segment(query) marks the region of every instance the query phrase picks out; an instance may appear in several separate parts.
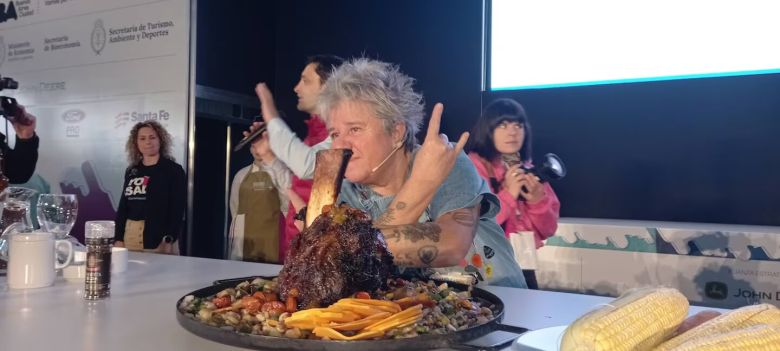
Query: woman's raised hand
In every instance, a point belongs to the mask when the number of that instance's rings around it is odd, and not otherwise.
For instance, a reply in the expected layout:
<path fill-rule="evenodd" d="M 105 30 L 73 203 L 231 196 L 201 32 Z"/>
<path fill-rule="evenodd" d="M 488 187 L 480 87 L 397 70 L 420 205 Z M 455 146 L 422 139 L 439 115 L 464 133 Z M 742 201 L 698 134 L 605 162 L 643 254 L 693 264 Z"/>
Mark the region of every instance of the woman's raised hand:
<path fill-rule="evenodd" d="M 458 155 L 463 149 L 469 137 L 469 132 L 462 133 L 457 143 L 452 145 L 445 134 L 440 133 L 441 118 L 444 107 L 441 103 L 437 103 L 433 109 L 425 138 L 420 149 L 417 153 L 413 166 L 411 178 L 418 182 L 424 182 L 437 187 L 442 184 L 452 169 Z"/>

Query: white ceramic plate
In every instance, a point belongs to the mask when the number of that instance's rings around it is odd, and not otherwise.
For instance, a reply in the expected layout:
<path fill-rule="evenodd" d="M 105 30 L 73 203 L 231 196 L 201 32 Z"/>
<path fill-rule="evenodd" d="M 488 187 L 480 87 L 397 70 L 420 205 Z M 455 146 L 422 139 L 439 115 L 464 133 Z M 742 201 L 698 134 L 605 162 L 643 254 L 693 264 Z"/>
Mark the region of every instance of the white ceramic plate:
<path fill-rule="evenodd" d="M 520 336 L 513 344 L 513 349 L 520 351 L 559 351 L 560 341 L 567 326 L 557 326 L 530 331 Z"/>

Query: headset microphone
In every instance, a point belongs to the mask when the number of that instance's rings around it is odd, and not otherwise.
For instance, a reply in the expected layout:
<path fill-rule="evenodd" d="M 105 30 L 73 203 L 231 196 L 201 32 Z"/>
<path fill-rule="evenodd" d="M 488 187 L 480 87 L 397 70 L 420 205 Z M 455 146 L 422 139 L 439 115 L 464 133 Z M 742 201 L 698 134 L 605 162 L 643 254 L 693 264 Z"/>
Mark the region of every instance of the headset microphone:
<path fill-rule="evenodd" d="M 393 154 L 403 146 L 403 144 L 404 143 L 400 142 L 399 143 L 387 156 L 382 162 L 371 170 L 371 174 L 375 172 L 388 161 Z"/>

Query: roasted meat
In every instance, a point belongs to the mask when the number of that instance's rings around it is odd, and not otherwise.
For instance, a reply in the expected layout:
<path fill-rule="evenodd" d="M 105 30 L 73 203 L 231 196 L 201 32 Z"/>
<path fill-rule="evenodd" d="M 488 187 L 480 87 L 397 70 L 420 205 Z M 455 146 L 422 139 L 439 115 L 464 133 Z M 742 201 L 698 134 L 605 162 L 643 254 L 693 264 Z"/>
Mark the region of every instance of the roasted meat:
<path fill-rule="evenodd" d="M 344 205 L 334 206 L 340 189 L 347 163 L 351 155 L 351 150 L 320 150 L 317 155 L 313 186 L 306 217 L 306 228 L 292 241 L 282 270 L 279 277 L 280 293 L 285 300 L 290 296 L 296 297 L 299 306 L 305 308 L 325 306 L 359 291 L 373 291 L 382 287 L 394 269 L 393 258 L 388 250 L 382 234 L 372 226 L 371 218 L 364 212 Z"/>
<path fill-rule="evenodd" d="M 394 268 L 392 255 L 387 248 L 381 232 L 374 228 L 368 215 L 364 212 L 344 205 L 325 207 L 324 213 L 294 239 L 279 278 L 280 292 L 285 300 L 293 289 L 297 290 L 297 301 L 299 306 L 306 308 L 330 305 L 339 299 L 361 291 L 371 292 L 383 287 Z"/>

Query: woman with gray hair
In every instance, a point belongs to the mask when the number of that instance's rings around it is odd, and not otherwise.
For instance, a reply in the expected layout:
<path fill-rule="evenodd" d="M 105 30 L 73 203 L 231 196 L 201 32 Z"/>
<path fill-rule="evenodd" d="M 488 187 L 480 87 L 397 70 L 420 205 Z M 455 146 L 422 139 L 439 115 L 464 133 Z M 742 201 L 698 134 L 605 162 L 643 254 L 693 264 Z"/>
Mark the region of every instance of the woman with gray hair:
<path fill-rule="evenodd" d="M 499 201 L 462 151 L 469 134 L 464 132 L 454 146 L 439 131 L 443 104 L 435 104 L 423 144 L 418 146 L 415 136 L 420 127 L 423 113 L 422 96 L 413 90 L 413 79 L 400 72 L 396 65 L 359 57 L 335 69 L 321 92 L 318 105 L 333 140 L 333 148 L 351 149 L 353 153 L 346 170 L 340 200 L 371 215 L 377 228 L 381 230 L 398 266 L 417 268 L 435 268 L 433 273 L 441 278 L 514 287 L 527 287 L 524 278 L 501 228 L 494 219 L 499 207 Z"/>

